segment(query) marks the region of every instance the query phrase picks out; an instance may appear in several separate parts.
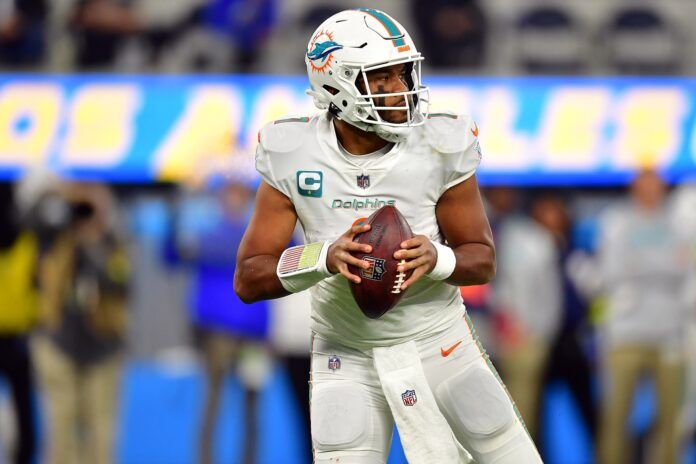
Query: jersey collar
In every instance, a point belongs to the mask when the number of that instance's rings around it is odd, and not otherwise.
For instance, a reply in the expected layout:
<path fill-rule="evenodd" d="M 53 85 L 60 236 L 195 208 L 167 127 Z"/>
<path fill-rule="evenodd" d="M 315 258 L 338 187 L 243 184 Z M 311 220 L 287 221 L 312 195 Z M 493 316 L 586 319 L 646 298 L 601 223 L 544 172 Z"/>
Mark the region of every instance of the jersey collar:
<path fill-rule="evenodd" d="M 318 122 L 318 138 L 321 145 L 329 151 L 331 157 L 339 159 L 348 164 L 352 164 L 341 152 L 334 125 L 333 118 L 328 111 L 321 113 Z M 376 168 L 382 167 L 386 164 L 390 164 L 395 159 L 397 154 L 401 152 L 406 143 L 404 142 L 395 143 L 390 150 L 373 166 Z"/>

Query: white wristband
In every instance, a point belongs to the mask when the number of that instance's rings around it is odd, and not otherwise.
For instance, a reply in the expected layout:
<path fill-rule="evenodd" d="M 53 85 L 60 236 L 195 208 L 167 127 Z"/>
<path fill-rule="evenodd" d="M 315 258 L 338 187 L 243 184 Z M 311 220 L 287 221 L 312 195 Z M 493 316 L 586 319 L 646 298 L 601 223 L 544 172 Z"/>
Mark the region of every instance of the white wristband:
<path fill-rule="evenodd" d="M 435 266 L 427 275 L 434 280 L 444 280 L 451 276 L 455 269 L 456 265 L 456 257 L 452 248 L 432 240 L 431 242 L 437 251 L 437 260 Z"/>
<path fill-rule="evenodd" d="M 311 287 L 320 281 L 332 275 L 328 270 L 326 260 L 329 247 L 332 242 L 326 241 L 291 247 L 285 250 L 281 256 L 278 262 L 276 273 L 283 287 L 288 291 L 292 293 L 296 293 Z"/>

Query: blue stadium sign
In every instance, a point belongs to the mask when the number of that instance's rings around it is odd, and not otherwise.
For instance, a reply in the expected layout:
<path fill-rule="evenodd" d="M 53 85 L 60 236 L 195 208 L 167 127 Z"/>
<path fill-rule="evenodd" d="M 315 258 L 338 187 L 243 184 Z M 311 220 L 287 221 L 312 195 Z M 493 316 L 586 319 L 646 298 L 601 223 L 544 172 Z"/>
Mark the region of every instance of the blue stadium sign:
<path fill-rule="evenodd" d="M 139 182 L 180 181 L 242 150 L 253 152 L 261 124 L 291 114 L 314 112 L 311 100 L 303 93 L 308 84 L 305 77 L 237 76 L 202 77 L 188 76 L 49 76 L 12 74 L 0 76 L 0 178 L 12 179 L 31 166 L 44 166 L 70 177 Z M 696 80 L 677 78 L 469 78 L 439 77 L 430 79 L 432 111 L 449 110 L 472 113 L 478 124 L 483 157 L 478 179 L 483 183 L 566 185 L 616 185 L 625 183 L 638 168 L 656 167 L 673 180 L 696 173 Z"/>

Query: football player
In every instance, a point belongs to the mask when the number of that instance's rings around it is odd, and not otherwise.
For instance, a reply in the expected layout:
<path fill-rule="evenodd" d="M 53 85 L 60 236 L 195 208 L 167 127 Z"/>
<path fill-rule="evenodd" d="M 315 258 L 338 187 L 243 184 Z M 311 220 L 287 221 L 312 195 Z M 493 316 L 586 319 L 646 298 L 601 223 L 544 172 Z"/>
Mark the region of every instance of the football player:
<path fill-rule="evenodd" d="M 384 463 L 387 459 L 396 412 L 375 366 L 374 350 L 414 341 L 430 392 L 407 390 L 398 401 L 408 408 L 426 393 L 431 394 L 449 432 L 479 463 L 541 463 L 538 453 L 501 382 L 478 343 L 457 286 L 486 283 L 495 274 L 495 253 L 491 231 L 481 203 L 475 172 L 481 158 L 477 125 L 468 116 L 448 113 L 427 115 L 428 89 L 421 82 L 421 56 L 407 31 L 390 16 L 373 8 L 342 11 L 326 20 L 310 38 L 305 59 L 315 105 L 322 111 L 316 115 L 277 120 L 261 128 L 256 158 L 257 169 L 264 179 L 257 193 L 255 211 L 239 249 L 234 288 L 245 302 L 276 298 L 311 287 L 312 315 L 311 429 L 315 462 Z M 417 236 L 402 243 L 394 258 L 407 260 L 401 269 L 414 271 L 401 288 L 408 290 L 397 306 L 375 321 L 364 316 L 351 295 L 349 280 L 359 284 L 361 277 L 350 272 L 348 264 L 367 269 L 368 264 L 353 257 L 351 251 L 371 252 L 369 246 L 351 242 L 354 236 L 369 229 L 369 225 L 350 225 L 388 203 L 400 209 Z M 285 252 L 298 219 L 304 229 L 306 244 L 299 250 Z"/>

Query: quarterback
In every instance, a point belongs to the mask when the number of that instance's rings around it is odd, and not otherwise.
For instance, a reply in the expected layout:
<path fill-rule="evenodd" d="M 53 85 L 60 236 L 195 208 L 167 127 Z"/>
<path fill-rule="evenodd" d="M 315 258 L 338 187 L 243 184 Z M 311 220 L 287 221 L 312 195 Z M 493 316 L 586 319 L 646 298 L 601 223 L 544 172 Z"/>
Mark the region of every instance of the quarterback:
<path fill-rule="evenodd" d="M 374 9 L 346 10 L 327 19 L 311 37 L 305 55 L 312 96 L 320 114 L 277 120 L 261 128 L 255 164 L 263 179 L 257 193 L 255 210 L 239 248 L 234 290 L 246 302 L 274 298 L 311 288 L 312 302 L 311 430 L 315 463 L 386 463 L 395 422 L 410 463 L 536 463 L 540 457 L 504 387 L 478 343 L 463 306 L 458 286 L 485 283 L 495 275 L 495 250 L 474 174 L 481 158 L 477 125 L 468 116 L 448 113 L 428 114 L 428 89 L 422 84 L 420 66 L 422 58 L 407 31 L 389 15 Z M 358 221 L 385 205 L 395 205 L 405 217 L 416 235 L 395 252 L 395 259 L 404 260 L 401 270 L 414 270 L 401 289 L 408 290 L 398 304 L 378 320 L 365 317 L 352 297 L 349 280 L 359 284 L 361 277 L 350 272 L 348 264 L 366 269 L 370 264 L 352 257 L 351 251 L 370 252 L 370 247 L 352 242 L 353 237 L 371 227 Z M 298 220 L 305 232 L 305 246 L 287 248 Z"/>

